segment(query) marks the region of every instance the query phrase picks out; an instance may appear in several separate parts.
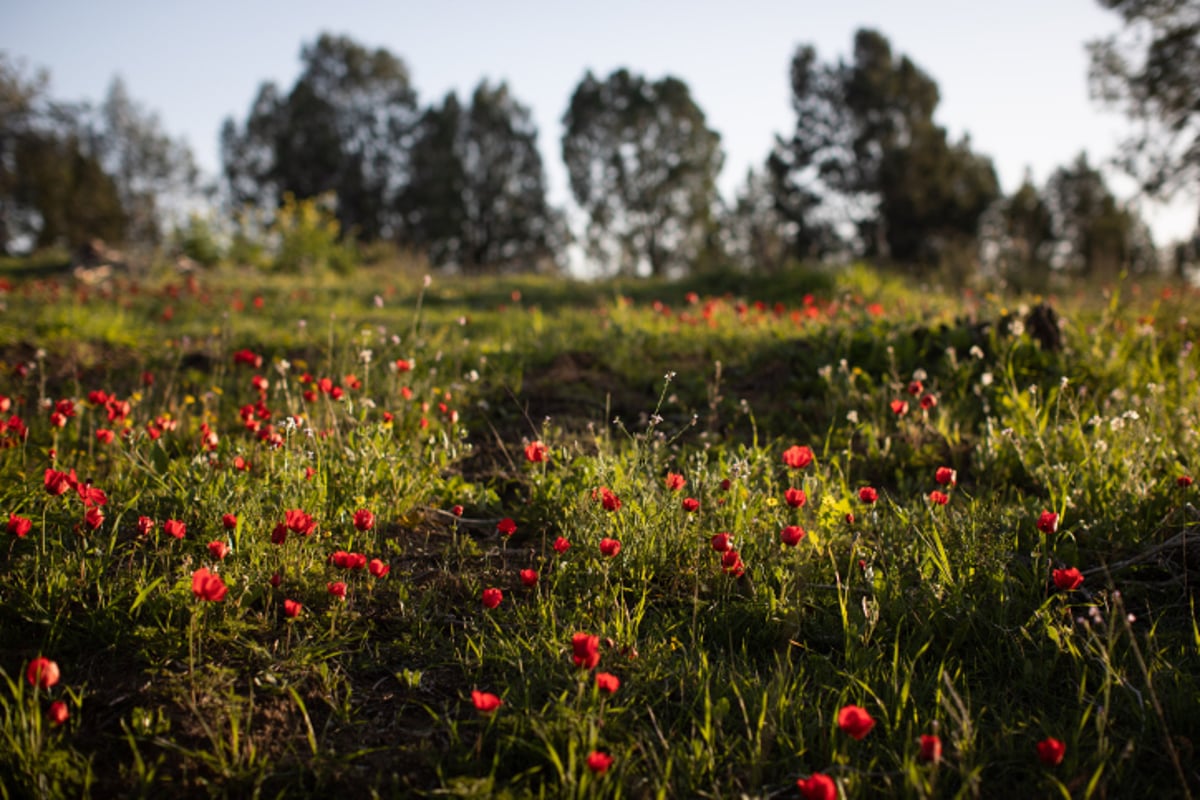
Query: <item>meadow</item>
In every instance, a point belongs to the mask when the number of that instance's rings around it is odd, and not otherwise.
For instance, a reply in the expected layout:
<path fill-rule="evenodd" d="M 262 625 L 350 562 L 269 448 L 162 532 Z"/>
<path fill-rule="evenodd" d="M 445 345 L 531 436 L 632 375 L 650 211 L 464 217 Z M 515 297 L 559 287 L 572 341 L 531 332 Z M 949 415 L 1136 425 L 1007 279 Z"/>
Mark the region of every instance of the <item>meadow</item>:
<path fill-rule="evenodd" d="M 31 272 L 0 278 L 0 784 L 0 797 L 309 797 L 349 791 L 365 797 L 1188 797 L 1200 787 L 1200 625 L 1195 604 L 1200 573 L 1199 294 L 1185 287 L 1116 281 L 1034 298 L 947 291 L 861 266 L 767 277 L 713 276 L 686 281 L 571 283 L 533 277 L 459 279 L 367 267 L 348 277 L 212 273 L 121 276 L 97 287 Z"/>

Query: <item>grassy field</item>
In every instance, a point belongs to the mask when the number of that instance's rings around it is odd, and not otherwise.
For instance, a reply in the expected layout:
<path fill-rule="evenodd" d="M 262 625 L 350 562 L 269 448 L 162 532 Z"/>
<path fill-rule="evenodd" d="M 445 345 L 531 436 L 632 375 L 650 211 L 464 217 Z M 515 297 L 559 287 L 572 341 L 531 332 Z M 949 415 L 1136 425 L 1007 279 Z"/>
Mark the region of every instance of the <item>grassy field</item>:
<path fill-rule="evenodd" d="M 342 791 L 365 797 L 1188 797 L 1199 789 L 1200 681 L 1198 450 L 1200 295 L 1186 288 L 1119 283 L 1046 299 L 949 294 L 860 267 L 766 278 L 584 284 L 525 278 L 462 281 L 367 269 L 345 279 L 215 274 L 128 279 L 91 287 L 31 272 L 0 281 L 0 596 L 0 797 L 307 797 Z"/>

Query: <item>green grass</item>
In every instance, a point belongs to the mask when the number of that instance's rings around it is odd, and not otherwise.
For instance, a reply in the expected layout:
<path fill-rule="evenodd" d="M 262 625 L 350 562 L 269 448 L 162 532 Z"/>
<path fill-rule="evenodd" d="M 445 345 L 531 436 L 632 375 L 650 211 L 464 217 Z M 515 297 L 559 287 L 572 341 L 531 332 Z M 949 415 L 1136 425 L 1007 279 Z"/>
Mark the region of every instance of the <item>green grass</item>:
<path fill-rule="evenodd" d="M 1035 299 L 944 293 L 858 267 L 761 279 L 707 276 L 690 283 L 560 283 L 540 278 L 432 281 L 374 268 L 345 279 L 218 274 L 89 288 L 13 271 L 0 321 L 0 421 L 0 513 L 30 520 L 28 534 L 0 533 L 0 796 L 303 797 L 350 791 L 377 797 L 797 797 L 796 780 L 826 773 L 845 797 L 1186 796 L 1200 787 L 1192 744 L 1200 739 L 1200 629 L 1195 604 L 1200 565 L 1198 487 L 1179 483 L 1198 468 L 1197 293 L 1124 284 L 1050 301 L 1065 318 L 1063 350 L 1049 351 L 1013 323 Z M 54 496 L 43 487 L 47 467 L 104 490 L 103 521 L 91 528 L 80 491 Z M 61 682 L 35 690 L 24 670 L 40 654 L 60 665 Z M 193 594 L 193 574 L 202 567 L 219 574 L 228 593 L 209 603 Z M 840 709 L 861 706 L 876 724 L 861 740 L 838 727 Z M 574 634 L 598 636 L 597 666 L 575 666 Z M 1043 764 L 1035 748 L 1050 736 L 1066 745 L 1060 765 Z M 380 560 L 374 571 L 333 564 L 338 550 Z M 812 448 L 812 464 L 789 469 L 782 454 L 794 444 Z M 1058 590 L 1053 573 L 1074 566 L 1085 576 L 1079 589 Z M 128 418 L 112 420 L 96 390 L 130 403 Z M 311 534 L 285 530 L 289 509 L 315 518 Z M 920 759 L 921 735 L 941 739 L 940 763 Z M 711 540 L 725 531 L 740 556 L 724 563 Z M 65 701 L 70 717 L 59 727 L 46 717 L 51 700 Z M 472 690 L 503 701 L 491 714 L 475 710 Z M 50 422 L 60 400 L 75 406 L 61 428 Z M 794 548 L 779 541 L 788 524 L 806 531 Z M 1060 515 L 1056 533 L 1037 529 L 1044 510 Z M 620 679 L 611 696 L 597 688 L 598 672 Z M 373 511 L 374 527 L 355 528 L 357 510 Z M 545 461 L 526 459 L 531 441 L 545 444 Z M 939 466 L 956 471 L 955 486 L 934 480 Z M 495 609 L 481 603 L 485 588 L 503 592 Z M 264 359 L 257 368 L 234 358 L 243 349 Z M 593 771 L 597 751 L 612 757 L 606 773 Z M 167 534 L 168 519 L 187 525 L 181 540 Z M 804 505 L 788 505 L 786 489 L 803 489 Z M 617 555 L 601 554 L 601 539 L 620 541 Z M 231 551 L 218 560 L 207 545 L 221 540 Z M 621 501 L 606 509 L 601 486 Z"/>

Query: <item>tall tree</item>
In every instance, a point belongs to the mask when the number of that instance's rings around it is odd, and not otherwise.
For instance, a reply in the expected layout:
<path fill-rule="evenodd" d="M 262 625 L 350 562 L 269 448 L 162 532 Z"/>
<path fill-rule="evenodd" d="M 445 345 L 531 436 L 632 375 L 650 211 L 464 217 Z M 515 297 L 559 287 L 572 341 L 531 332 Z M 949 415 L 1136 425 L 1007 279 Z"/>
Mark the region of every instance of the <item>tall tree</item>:
<path fill-rule="evenodd" d="M 652 274 L 660 275 L 675 267 L 687 269 L 704 246 L 710 233 L 717 198 L 715 182 L 723 160 L 719 135 L 711 129 L 685 83 L 671 76 L 653 82 L 620 68 L 601 82 L 589 70 L 575 89 L 564 117 L 562 152 L 574 198 L 588 216 L 587 241 L 591 257 L 616 264 L 621 272 L 633 274 L 646 265 Z"/>
<path fill-rule="evenodd" d="M 952 245 L 960 247 L 976 235 L 982 213 L 999 194 L 991 161 L 972 152 L 967 138 L 954 145 L 932 118 L 940 98 L 936 82 L 906 56 L 894 56 L 888 39 L 874 30 L 857 31 L 851 60 L 822 64 L 811 46 L 800 46 L 791 63 L 792 105 L 798 119 L 791 138 L 779 139 L 768 163 L 774 179 L 777 208 L 796 224 L 796 254 L 815 255 L 829 245 L 830 220 L 841 220 L 840 230 L 855 230 L 859 248 L 868 255 L 935 264 Z"/>
<path fill-rule="evenodd" d="M 408 144 L 418 115 L 416 97 L 405 62 L 384 49 L 370 50 L 345 37 L 322 34 L 316 42 L 301 48 L 302 73 L 285 97 L 272 83 L 262 84 L 243 127 L 227 120 L 222 129 L 222 158 L 233 201 L 276 205 L 287 192 L 299 197 L 312 197 L 331 191 L 337 195 L 337 215 L 342 228 L 366 239 L 397 237 L 400 233 L 396 201 L 409 176 Z"/>
<path fill-rule="evenodd" d="M 1125 142 L 1122 155 L 1125 167 L 1142 182 L 1143 187 L 1154 196 L 1167 197 L 1182 186 L 1196 190 L 1200 181 L 1200 9 L 1194 0 L 1098 0 L 1103 7 L 1118 12 L 1126 25 L 1120 33 L 1088 44 L 1091 58 L 1090 82 L 1093 98 L 1122 109 L 1141 125 L 1139 131 Z"/>
<path fill-rule="evenodd" d="M 561 240 L 562 222 L 547 202 L 543 166 L 537 146 L 537 133 L 530 111 L 516 100 L 504 82 L 493 87 L 484 81 L 474 90 L 469 107 L 463 109 L 453 92 L 446 97 L 440 107 L 428 108 L 419 124 L 412 151 L 413 171 L 402 201 L 411 238 L 429 249 L 436 263 L 453 263 L 470 272 L 510 265 L 528 268 L 540 260 L 551 259 Z"/>

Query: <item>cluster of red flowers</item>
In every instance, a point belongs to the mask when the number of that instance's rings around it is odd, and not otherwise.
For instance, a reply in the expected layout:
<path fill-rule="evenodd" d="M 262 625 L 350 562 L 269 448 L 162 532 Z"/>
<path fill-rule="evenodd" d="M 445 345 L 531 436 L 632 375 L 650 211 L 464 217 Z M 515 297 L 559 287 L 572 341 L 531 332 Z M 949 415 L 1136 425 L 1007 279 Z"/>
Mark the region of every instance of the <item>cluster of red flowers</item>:
<path fill-rule="evenodd" d="M 28 683 L 38 691 L 49 691 L 59 683 L 61 676 L 60 669 L 56 662 L 43 656 L 38 656 L 30 661 L 27 667 L 26 676 Z M 62 700 L 54 700 L 49 705 L 46 712 L 48 720 L 55 726 L 60 726 L 68 720 L 70 715 L 66 702 Z"/>

